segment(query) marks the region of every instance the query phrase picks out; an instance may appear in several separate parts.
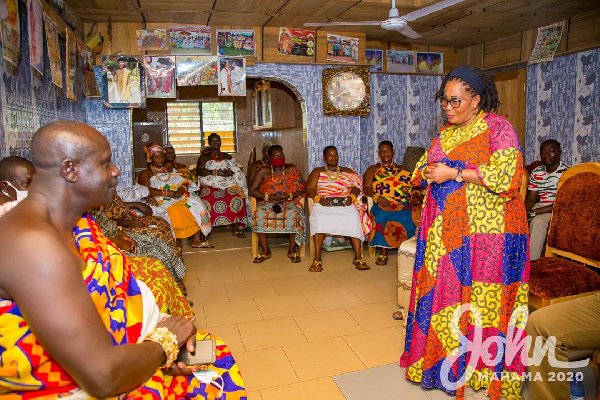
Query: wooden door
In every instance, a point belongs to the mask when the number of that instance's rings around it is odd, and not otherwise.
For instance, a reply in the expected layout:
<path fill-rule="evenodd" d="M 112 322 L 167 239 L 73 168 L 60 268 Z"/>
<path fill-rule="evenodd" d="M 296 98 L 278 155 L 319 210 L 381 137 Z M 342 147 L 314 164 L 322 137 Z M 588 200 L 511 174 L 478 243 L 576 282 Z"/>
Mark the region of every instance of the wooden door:
<path fill-rule="evenodd" d="M 525 134 L 526 100 L 526 68 L 519 69 L 497 73 L 492 76 L 497 85 L 500 104 L 497 114 L 505 117 L 512 124 L 516 131 L 524 151 L 525 151 Z"/>

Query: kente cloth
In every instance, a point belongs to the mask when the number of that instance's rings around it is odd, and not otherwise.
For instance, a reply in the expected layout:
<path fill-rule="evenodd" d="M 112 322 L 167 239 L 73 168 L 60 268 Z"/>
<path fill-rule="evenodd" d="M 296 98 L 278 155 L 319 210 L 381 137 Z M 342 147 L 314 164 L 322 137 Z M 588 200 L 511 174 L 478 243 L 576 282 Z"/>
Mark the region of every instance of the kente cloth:
<path fill-rule="evenodd" d="M 305 240 L 305 227 L 304 210 L 300 203 L 300 198 L 296 197 L 293 201 L 289 201 L 279 204 L 281 208 L 281 212 L 276 212 L 272 209 L 275 203 L 262 201 L 258 201 L 256 210 L 252 217 L 252 231 L 259 233 L 274 233 L 295 234 L 295 242 L 301 247 Z M 281 175 L 271 176 L 265 177 L 259 189 L 263 194 L 274 195 L 287 195 L 288 193 L 305 192 L 306 184 L 296 166 L 286 168 Z"/>
<path fill-rule="evenodd" d="M 126 252 L 127 254 L 136 256 L 138 255 L 153 258 L 160 260 L 180 286 L 186 272 L 186 268 L 178 254 L 173 251 L 165 241 L 152 236 L 134 232 L 130 232 L 126 234 L 131 237 L 136 243 L 136 253 Z M 115 238 L 119 236 L 119 228 L 116 222 L 101 211 L 97 209 L 90 209 L 89 211 L 105 236 L 109 238 Z"/>
<path fill-rule="evenodd" d="M 163 172 L 157 173 L 150 178 L 150 187 L 157 189 L 175 191 L 180 187 L 186 186 L 188 191 L 181 198 L 160 197 L 156 197 L 159 206 L 168 212 L 170 220 L 174 229 L 176 238 L 186 238 L 193 235 L 200 230 L 206 236 L 210 233 L 211 229 L 210 218 L 209 212 L 198 196 L 191 193 L 198 190 L 197 185 L 188 178 L 179 173 L 168 173 L 165 168 Z"/>
<path fill-rule="evenodd" d="M 480 341 L 495 338 L 516 342 L 525 338 L 526 316 L 517 312 L 527 308 L 529 281 L 528 227 L 524 203 L 520 195 L 520 188 L 524 172 L 522 152 L 514 129 L 505 118 L 491 114 L 484 117 L 480 114 L 468 127 L 461 128 L 448 124 L 441 129 L 431 146 L 418 163 L 413 176 L 412 185 L 427 189 L 420 224 L 417 233 L 417 245 L 404 353 L 399 364 L 406 369 L 406 377 L 426 388 L 439 388 L 462 399 L 466 385 L 476 389 L 487 388 L 491 399 L 521 398 L 522 377 L 525 372 L 524 358 L 528 355 L 516 346 L 482 346 Z M 441 184 L 426 184 L 422 177 L 423 168 L 433 163 L 442 163 L 450 167 L 475 170 L 483 185 L 451 180 Z M 466 372 L 466 381 L 460 381 L 457 390 L 443 382 L 455 382 Z M 452 315 L 463 307 L 469 309 L 458 322 Z M 449 363 L 452 367 L 450 374 L 441 372 Z M 460 336 L 456 329 L 465 337 L 459 346 Z M 480 354 L 490 359 L 483 362 Z"/>
<path fill-rule="evenodd" d="M 227 177 L 210 175 L 204 176 L 200 176 L 198 180 L 201 187 L 200 196 L 207 204 L 207 208 L 211 210 L 210 215 L 212 226 L 233 224 L 236 220 L 245 225 L 249 209 L 247 181 L 245 175 L 237 165 L 235 158 L 225 159 L 220 161 L 212 160 L 207 161 L 204 168 L 211 171 L 228 169 L 233 172 L 233 176 Z M 242 209 L 238 209 L 241 200 L 243 205 Z M 236 210 L 231 210 L 232 205 Z M 236 196 L 240 200 L 235 200 Z M 226 196 L 219 197 L 224 194 Z"/>
<path fill-rule="evenodd" d="M 153 258 L 140 256 L 129 256 L 128 254 L 127 259 L 131 266 L 132 272 L 135 277 L 143 282 L 149 287 L 153 294 L 161 313 L 182 316 L 191 320 L 195 315 L 188 302 L 172 276 L 166 269 L 164 265 L 158 260 Z"/>
<path fill-rule="evenodd" d="M 122 229 L 127 233 L 133 232 L 153 236 L 164 241 L 181 257 L 181 249 L 176 244 L 172 229 L 169 223 L 164 219 L 155 215 L 147 216 L 139 216 L 116 194 L 112 202 L 108 205 L 100 207 L 100 211 L 104 212 L 108 217 L 115 220 L 130 221 L 137 219 L 144 223 L 145 227 L 127 227 L 123 226 Z"/>
<path fill-rule="evenodd" d="M 412 217 L 412 209 L 410 205 L 411 191 L 412 185 L 410 184 L 411 174 L 408 170 L 397 169 L 392 165 L 387 167 L 381 164 L 374 175 L 374 180 L 372 185 L 374 193 L 385 198 L 390 206 L 390 210 L 384 210 L 375 203 L 371 209 L 370 214 L 371 221 L 373 228 L 369 235 L 370 243 L 370 247 L 398 248 L 401 243 L 414 235 L 416 227 Z"/>
<path fill-rule="evenodd" d="M 84 282 L 95 306 L 115 346 L 137 343 L 140 338 L 143 316 L 143 309 L 141 291 L 125 256 L 103 235 L 90 214 L 84 214 L 74 229 L 75 241 L 86 266 L 82 273 Z M 77 384 L 43 348 L 29 328 L 17 304 L 8 300 L 1 300 L 0 308 L 0 395 L 18 398 L 35 398 L 55 399 L 77 388 Z M 191 376 L 166 376 L 161 369 L 157 369 L 153 376 L 136 389 L 112 398 L 117 399 L 217 399 L 220 391 L 215 385 L 202 383 Z M 215 338 L 217 346 L 217 361 L 208 367 L 219 375 L 217 382 L 223 385 L 223 396 L 219 399 L 230 400 L 246 400 L 246 395 L 239 369 L 228 348 L 220 338 L 199 331 L 196 339 Z"/>
<path fill-rule="evenodd" d="M 360 193 L 356 200 L 353 204 L 358 212 L 363 233 L 363 237 L 367 235 L 372 228 L 370 219 L 367 214 L 367 208 L 362 201 L 363 196 L 362 187 L 362 178 L 354 171 L 350 172 L 341 172 L 333 173 L 321 172 L 317 184 L 317 194 L 324 198 L 329 197 L 345 197 L 349 196 L 353 187 L 360 189 Z M 327 210 L 332 207 L 326 207 Z"/>

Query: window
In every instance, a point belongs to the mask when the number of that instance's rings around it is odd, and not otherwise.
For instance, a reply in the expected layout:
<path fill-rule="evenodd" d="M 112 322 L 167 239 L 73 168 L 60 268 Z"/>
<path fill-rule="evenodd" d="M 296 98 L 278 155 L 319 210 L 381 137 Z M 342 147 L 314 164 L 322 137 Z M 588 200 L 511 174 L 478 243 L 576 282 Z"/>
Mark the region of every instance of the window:
<path fill-rule="evenodd" d="M 199 154 L 202 147 L 207 144 L 207 137 L 214 132 L 221 136 L 222 144 L 221 151 L 226 152 L 236 152 L 235 108 L 233 102 L 167 102 L 167 121 L 169 141 L 173 146 L 177 154 Z"/>

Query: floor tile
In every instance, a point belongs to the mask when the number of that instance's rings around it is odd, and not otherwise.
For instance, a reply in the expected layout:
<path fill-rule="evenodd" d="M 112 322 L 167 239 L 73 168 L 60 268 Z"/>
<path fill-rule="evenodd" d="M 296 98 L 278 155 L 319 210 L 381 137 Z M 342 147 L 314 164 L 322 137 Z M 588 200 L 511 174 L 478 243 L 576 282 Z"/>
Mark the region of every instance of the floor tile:
<path fill-rule="evenodd" d="M 278 278 L 287 276 L 285 270 L 272 258 L 260 264 L 253 264 L 246 266 L 240 267 L 242 273 L 246 281 L 254 281 L 261 280 Z"/>
<path fill-rule="evenodd" d="M 238 325 L 229 325 L 223 326 L 214 327 L 207 331 L 212 334 L 219 336 L 227 345 L 235 357 L 236 354 L 245 352 L 247 350 L 244 345 L 239 330 Z"/>
<path fill-rule="evenodd" d="M 404 347 L 405 339 L 403 334 L 397 329 L 393 327 L 374 331 L 344 336 L 344 339 L 367 367 L 375 367 L 397 362 L 402 354 Z"/>
<path fill-rule="evenodd" d="M 324 311 L 349 307 L 364 304 L 364 302 L 350 290 L 347 288 L 337 288 L 333 289 L 322 290 L 303 293 L 317 311 Z"/>
<path fill-rule="evenodd" d="M 192 308 L 195 314 L 194 324 L 197 328 L 201 329 L 205 329 L 207 326 L 206 315 L 204 307 L 201 303 L 195 302 L 193 307 Z"/>
<path fill-rule="evenodd" d="M 348 273 L 348 271 L 336 271 L 328 272 L 324 270 L 323 272 L 315 274 L 315 277 L 320 284 L 327 289 L 341 287 L 353 286 L 363 284 L 367 282 L 357 274 L 352 273 Z M 361 273 L 367 273 L 370 271 L 364 271 Z"/>
<path fill-rule="evenodd" d="M 292 295 L 276 296 L 272 297 L 255 299 L 257 305 L 264 319 L 278 318 L 297 315 L 314 312 L 315 310 L 309 301 L 301 294 L 290 294 Z"/>
<path fill-rule="evenodd" d="M 360 370 L 365 368 L 365 366 L 342 338 L 339 337 L 301 344 L 286 346 L 283 348 L 299 380 L 304 381 L 330 376 L 352 371 Z"/>
<path fill-rule="evenodd" d="M 290 317 L 286 317 L 252 322 L 240 323 L 239 328 L 244 345 L 247 351 L 252 351 L 275 347 L 281 347 L 287 345 L 308 342 L 305 336 L 294 319 Z"/>
<path fill-rule="evenodd" d="M 239 301 L 223 303 L 209 304 L 204 306 L 206 317 L 207 326 L 210 327 L 219 326 L 251 321 L 262 320 L 263 318 L 254 300 L 245 300 L 243 301 Z"/>
<path fill-rule="evenodd" d="M 298 380 L 286 355 L 281 348 L 273 348 L 264 350 L 242 353 L 235 356 L 248 391 L 262 390 L 268 388 L 291 384 L 299 381 Z"/>
<path fill-rule="evenodd" d="M 349 289 L 359 297 L 364 303 L 373 303 L 385 301 L 396 301 L 398 292 L 397 286 L 394 282 L 384 281 L 373 282 L 349 287 Z"/>
<path fill-rule="evenodd" d="M 206 270 L 202 270 L 195 272 L 197 275 L 201 285 L 203 286 L 216 285 L 220 285 L 229 283 L 240 282 L 244 282 L 245 280 L 239 267 L 221 267 L 218 271 Z"/>
<path fill-rule="evenodd" d="M 360 325 L 343 309 L 334 310 L 295 316 L 294 318 L 302 331 L 308 340 L 312 341 L 364 332 Z"/>
<path fill-rule="evenodd" d="M 296 293 L 300 293 L 319 290 L 323 290 L 323 286 L 311 275 L 306 276 L 290 276 L 272 279 L 270 281 L 273 286 L 279 295 L 283 295 Z"/>
<path fill-rule="evenodd" d="M 367 331 L 373 331 L 389 327 L 395 327 L 401 325 L 403 321 L 397 321 L 392 318 L 392 313 L 397 310 L 397 305 L 391 301 L 382 302 L 346 308 L 349 314 Z"/>
<path fill-rule="evenodd" d="M 192 301 L 196 304 L 205 304 L 221 303 L 226 302 L 230 300 L 224 285 L 219 285 L 202 286 L 192 287 L 188 287 L 188 293 L 187 298 Z"/>
<path fill-rule="evenodd" d="M 262 400 L 344 400 L 345 398 L 336 384 L 331 377 L 327 377 L 288 385 L 267 389 L 261 390 Z"/>
<path fill-rule="evenodd" d="M 252 392 L 247 392 L 247 400 L 263 400 L 263 398 L 261 394 L 261 391 L 250 391 Z"/>
<path fill-rule="evenodd" d="M 245 300 L 263 297 L 269 297 L 276 296 L 277 292 L 270 282 L 266 280 L 259 281 L 230 283 L 225 285 L 226 290 L 231 301 Z"/>

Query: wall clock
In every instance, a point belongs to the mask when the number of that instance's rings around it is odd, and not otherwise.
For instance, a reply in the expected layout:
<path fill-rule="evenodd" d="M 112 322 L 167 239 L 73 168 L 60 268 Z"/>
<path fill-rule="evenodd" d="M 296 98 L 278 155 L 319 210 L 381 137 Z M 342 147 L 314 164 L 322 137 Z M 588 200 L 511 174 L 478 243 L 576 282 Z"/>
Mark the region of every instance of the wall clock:
<path fill-rule="evenodd" d="M 322 72 L 323 104 L 323 111 L 325 116 L 365 116 L 369 115 L 371 110 L 370 101 L 370 73 L 368 67 L 342 67 L 338 68 L 325 68 Z"/>

